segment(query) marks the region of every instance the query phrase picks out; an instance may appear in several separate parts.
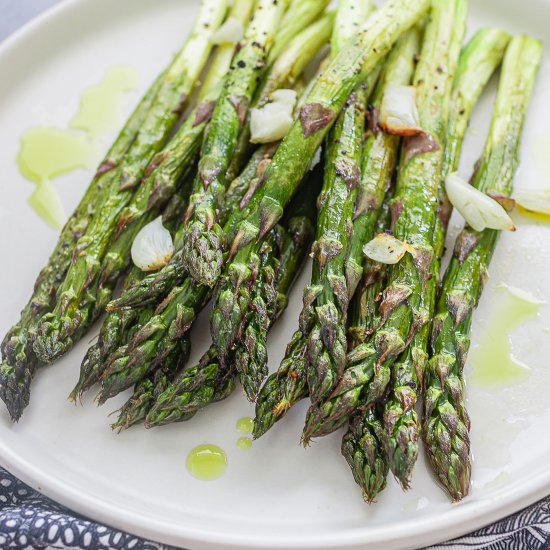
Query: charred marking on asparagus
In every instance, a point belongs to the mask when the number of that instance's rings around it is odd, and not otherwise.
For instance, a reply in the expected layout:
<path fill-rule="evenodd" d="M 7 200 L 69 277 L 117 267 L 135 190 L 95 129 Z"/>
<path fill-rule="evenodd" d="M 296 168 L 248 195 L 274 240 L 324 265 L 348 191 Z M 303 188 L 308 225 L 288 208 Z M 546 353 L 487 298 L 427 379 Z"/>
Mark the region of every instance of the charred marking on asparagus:
<path fill-rule="evenodd" d="M 208 102 L 203 102 L 199 104 L 196 111 L 196 115 L 193 124 L 193 128 L 205 122 L 210 121 L 216 104 L 213 100 Z"/>
<path fill-rule="evenodd" d="M 229 98 L 230 103 L 232 104 L 235 109 L 239 119 L 240 126 L 242 127 L 245 121 L 248 112 L 249 104 L 248 98 L 245 96 L 234 96 L 234 95 Z"/>
<path fill-rule="evenodd" d="M 335 120 L 335 112 L 319 103 L 310 103 L 303 106 L 300 110 L 300 118 L 305 137 L 307 138 L 318 131 L 323 129 Z"/>
<path fill-rule="evenodd" d="M 436 139 L 430 133 L 423 132 L 423 133 L 405 138 L 404 143 L 405 153 L 403 162 L 405 167 L 409 163 L 412 158 L 419 154 L 434 152 L 439 150 L 440 146 Z"/>

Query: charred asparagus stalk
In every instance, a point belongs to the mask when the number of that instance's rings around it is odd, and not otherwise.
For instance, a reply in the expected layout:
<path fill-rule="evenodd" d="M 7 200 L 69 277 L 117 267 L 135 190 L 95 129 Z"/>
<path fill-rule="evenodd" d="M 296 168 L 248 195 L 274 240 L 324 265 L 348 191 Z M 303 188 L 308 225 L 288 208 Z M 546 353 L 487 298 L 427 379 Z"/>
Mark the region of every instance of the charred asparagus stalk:
<path fill-rule="evenodd" d="M 327 138 L 327 151 L 325 161 L 325 180 L 319 203 L 319 212 L 316 241 L 313 246 L 313 272 L 311 284 L 304 291 L 304 303 L 309 305 L 301 315 L 309 320 L 304 327 L 303 333 L 308 342 L 308 385 L 310 398 L 315 402 L 327 396 L 336 384 L 344 369 L 347 345 L 346 336 L 347 313 L 349 298 L 344 271 L 344 263 L 349 243 L 356 194 L 361 174 L 360 170 L 363 147 L 363 137 L 365 129 L 365 112 L 368 93 L 378 75 L 375 70 L 369 78 L 368 84 L 360 85 L 352 94 Z M 372 7 L 369 2 L 346 0 L 339 3 L 333 42 L 334 55 L 353 35 L 353 23 L 364 20 Z"/>
<path fill-rule="evenodd" d="M 467 226 L 457 239 L 453 257 L 445 275 L 432 331 L 432 356 L 428 364 L 424 416 L 424 437 L 427 451 L 433 470 L 453 501 L 458 501 L 468 494 L 471 472 L 469 432 L 470 423 L 465 406 L 463 370 L 469 347 L 472 316 L 481 295 L 488 267 L 500 232 L 488 229 L 478 233 Z M 520 141 L 527 109 L 541 57 L 541 43 L 531 38 L 520 35 L 512 39 L 505 54 L 491 128 L 481 159 L 471 184 L 485 193 L 508 196 L 512 193 L 514 177 L 519 163 Z"/>
<path fill-rule="evenodd" d="M 97 212 L 83 236 L 79 238 L 73 254 L 74 259 L 58 292 L 55 308 L 41 319 L 34 344 L 34 351 L 42 361 L 50 362 L 70 349 L 81 330 L 89 321 L 89 302 L 96 299 L 95 294 L 87 292 L 95 283 L 109 242 L 116 229 L 117 221 L 124 207 L 128 205 L 147 168 L 155 154 L 163 147 L 179 117 L 185 103 L 207 60 L 212 47 L 210 38 L 225 17 L 227 5 L 226 0 L 203 0 L 193 31 L 170 67 L 149 111 L 131 147 L 114 174 L 103 201 L 99 203 Z"/>
<path fill-rule="evenodd" d="M 214 401 L 222 400 L 234 390 L 235 371 L 233 367 L 223 367 L 220 362 L 214 345 L 205 354 L 197 366 L 182 372 L 159 397 L 147 416 L 146 423 L 147 427 L 166 424 L 176 421 L 187 420 L 202 408 Z M 276 279 L 277 305 L 270 320 L 269 328 L 284 310 L 288 302 L 288 293 L 306 258 L 314 233 L 315 210 L 314 205 L 318 187 L 314 182 L 298 195 L 294 204 L 290 206 L 288 214 L 282 222 L 282 227 L 277 227 L 280 243 L 279 267 Z M 237 347 L 236 352 L 248 353 L 249 349 L 244 346 L 241 348 Z M 262 333 L 258 338 L 266 338 Z"/>
<path fill-rule="evenodd" d="M 312 437 L 325 435 L 340 427 L 359 406 L 367 408 L 383 396 L 390 380 L 392 365 L 411 339 L 429 320 L 429 313 L 422 304 L 422 295 L 430 276 L 430 268 L 434 254 L 432 237 L 436 223 L 438 199 L 443 161 L 443 151 L 452 85 L 465 30 L 467 0 L 444 0 L 433 2 L 420 57 L 414 78 L 420 122 L 423 133 L 406 141 L 392 206 L 392 227 L 397 238 L 410 244 L 413 251 L 392 267 L 380 310 L 382 323 L 364 347 L 360 361 L 349 364 L 340 382 L 330 398 L 321 403 L 313 404 L 308 413 L 303 438 L 306 445 Z"/>
<path fill-rule="evenodd" d="M 209 254 L 207 250 L 219 248 L 218 242 L 225 237 L 217 213 L 221 207 L 226 189 L 226 172 L 238 142 L 239 134 L 245 122 L 248 110 L 259 81 L 261 71 L 265 64 L 286 5 L 287 1 L 258 0 L 255 13 L 223 84 L 220 97 L 216 104 L 208 132 L 203 142 L 196 181 L 186 218 L 186 230 L 182 260 L 187 271 L 196 282 L 211 287 L 217 282 L 210 274 L 210 265 L 221 263 L 221 257 Z"/>
<path fill-rule="evenodd" d="M 411 344 L 394 365 L 394 377 L 390 394 L 384 411 L 385 442 L 390 460 L 390 465 L 393 473 L 405 489 L 409 487 L 412 471 L 418 455 L 421 426 L 420 419 L 414 408 L 423 385 L 424 374 L 428 355 L 428 343 L 431 323 L 426 323 L 414 337 Z M 489 79 L 500 63 L 509 40 L 507 33 L 494 29 L 485 29 L 478 32 L 462 52 L 454 81 L 448 124 L 442 175 L 442 183 L 448 174 L 457 169 L 462 145 L 472 111 Z M 450 213 L 447 200 L 442 186 L 440 190 L 440 205 L 434 233 L 434 256 L 431 269 L 431 277 L 426 286 L 422 296 L 423 306 L 433 318 L 437 289 L 440 278 L 440 263 L 444 247 L 446 231 Z"/>

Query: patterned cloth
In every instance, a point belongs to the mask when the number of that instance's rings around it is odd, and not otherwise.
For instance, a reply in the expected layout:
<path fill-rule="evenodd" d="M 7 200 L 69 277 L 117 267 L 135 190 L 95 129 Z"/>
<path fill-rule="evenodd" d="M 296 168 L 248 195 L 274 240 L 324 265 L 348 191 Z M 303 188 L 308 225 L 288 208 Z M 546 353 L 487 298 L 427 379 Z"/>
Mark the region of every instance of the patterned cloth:
<path fill-rule="evenodd" d="M 38 493 L 0 467 L 0 549 L 35 550 L 49 549 L 73 550 L 176 550 L 172 547 L 142 540 L 135 536 L 105 526 L 99 525 L 69 510 Z M 473 549 L 498 550 L 550 550 L 550 496 L 548 498 L 508 518 L 469 535 L 453 541 L 431 547 L 426 550 L 450 550 Z"/>

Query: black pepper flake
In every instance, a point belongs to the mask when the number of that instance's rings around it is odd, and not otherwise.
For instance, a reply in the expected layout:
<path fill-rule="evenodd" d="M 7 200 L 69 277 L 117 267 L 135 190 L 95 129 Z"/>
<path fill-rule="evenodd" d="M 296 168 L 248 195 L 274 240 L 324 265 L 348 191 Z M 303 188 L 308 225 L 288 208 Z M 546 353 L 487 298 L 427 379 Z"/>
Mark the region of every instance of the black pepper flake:
<path fill-rule="evenodd" d="M 237 62 L 237 64 L 239 68 L 245 68 L 246 66 L 246 65 L 245 61 L 241 60 Z"/>

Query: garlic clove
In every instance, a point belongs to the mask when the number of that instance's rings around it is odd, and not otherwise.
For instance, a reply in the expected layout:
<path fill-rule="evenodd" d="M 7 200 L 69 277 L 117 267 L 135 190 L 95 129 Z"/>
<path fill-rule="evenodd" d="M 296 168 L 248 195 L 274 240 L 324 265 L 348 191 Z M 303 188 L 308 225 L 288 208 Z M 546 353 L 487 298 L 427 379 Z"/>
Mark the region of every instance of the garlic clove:
<path fill-rule="evenodd" d="M 162 217 L 160 216 L 142 228 L 133 241 L 131 249 L 131 255 L 133 263 L 139 268 L 144 271 L 152 271 L 157 270 L 166 265 L 170 260 L 174 253 L 174 246 L 171 234 L 162 224 Z"/>
<path fill-rule="evenodd" d="M 416 104 L 416 88 L 413 86 L 409 86 L 390 84 L 385 91 L 381 105 L 378 124 L 388 133 L 404 136 L 413 136 L 424 132 L 420 126 L 420 122 L 418 110 Z"/>
<path fill-rule="evenodd" d="M 452 204 L 464 218 L 470 227 L 476 231 L 481 231 L 487 228 L 498 230 L 507 230 L 514 231 L 515 227 L 510 217 L 506 211 L 496 200 L 481 192 L 459 177 L 457 173 L 452 173 L 446 179 L 445 185 L 447 194 L 449 199 Z"/>
<path fill-rule="evenodd" d="M 396 264 L 403 258 L 406 253 L 411 251 L 410 245 L 398 239 L 391 234 L 387 233 L 382 233 L 377 235 L 369 242 L 364 246 L 363 251 L 368 258 L 374 261 L 390 265 Z"/>
<path fill-rule="evenodd" d="M 215 45 L 232 44 L 236 44 L 240 42 L 244 35 L 244 24 L 238 19 L 230 16 L 218 29 L 211 37 L 211 43 Z"/>

